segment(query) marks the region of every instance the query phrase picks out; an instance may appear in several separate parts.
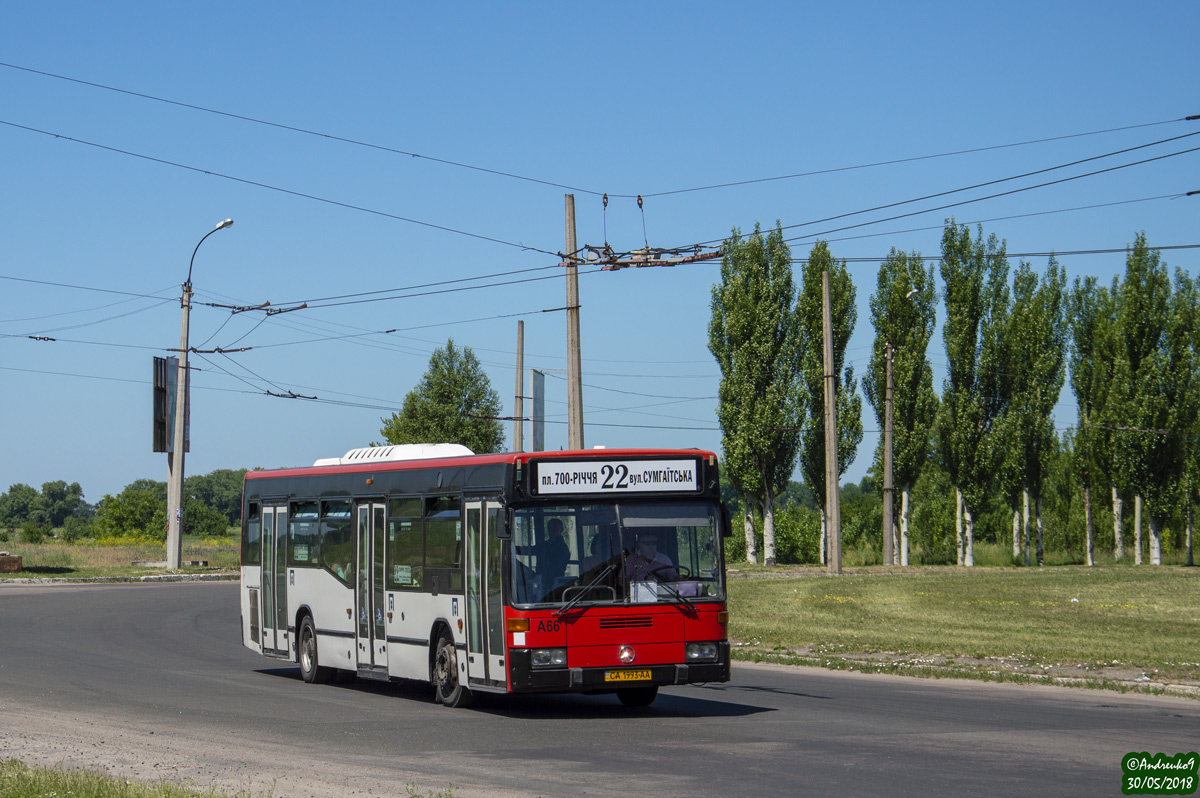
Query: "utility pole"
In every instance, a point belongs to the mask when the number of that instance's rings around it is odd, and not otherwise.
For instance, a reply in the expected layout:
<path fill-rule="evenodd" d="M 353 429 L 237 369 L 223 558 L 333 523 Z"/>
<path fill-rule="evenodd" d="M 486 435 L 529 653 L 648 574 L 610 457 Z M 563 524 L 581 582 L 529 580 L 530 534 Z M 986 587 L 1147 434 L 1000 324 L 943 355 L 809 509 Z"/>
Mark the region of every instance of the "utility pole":
<path fill-rule="evenodd" d="M 830 574 L 841 574 L 840 523 L 840 504 L 836 417 L 836 398 L 831 313 L 830 284 L 829 272 L 825 271 L 822 278 L 823 298 L 824 395 L 825 411 L 826 489 L 826 508 L 828 552 L 828 570 Z"/>
<path fill-rule="evenodd" d="M 565 221 L 566 243 L 565 261 L 567 280 L 567 312 L 568 380 L 568 448 L 573 450 L 584 449 L 582 386 L 580 343 L 578 277 L 574 194 L 566 194 L 565 199 Z"/>
<path fill-rule="evenodd" d="M 183 284 L 181 336 L 176 383 L 176 406 L 174 410 L 174 422 L 172 450 L 168 454 L 169 479 L 168 488 L 168 527 L 166 559 L 168 569 L 179 569 L 182 564 L 182 502 L 186 446 L 185 431 L 186 408 L 189 396 L 188 374 L 189 314 L 192 290 L 190 279 Z"/>
<path fill-rule="evenodd" d="M 226 219 L 202 237 L 194 249 L 189 265 L 187 279 L 183 285 L 181 338 L 176 392 L 175 425 L 173 433 L 173 452 L 168 455 L 169 478 L 168 493 L 167 568 L 178 569 L 182 564 L 182 537 L 183 489 L 186 441 L 184 429 L 189 392 L 188 387 L 189 317 L 190 303 L 192 296 L 192 271 L 196 254 L 202 243 L 212 234 L 233 225 L 233 219 Z"/>
<path fill-rule="evenodd" d="M 517 325 L 516 389 L 515 395 L 513 452 L 523 452 L 523 373 L 524 369 L 523 362 L 523 340 L 524 324 L 523 320 L 518 320 Z"/>
<path fill-rule="evenodd" d="M 883 564 L 889 566 L 895 564 L 893 527 L 894 528 L 893 447 L 893 347 L 889 336 L 886 346 L 886 377 L 885 398 L 883 488 Z"/>

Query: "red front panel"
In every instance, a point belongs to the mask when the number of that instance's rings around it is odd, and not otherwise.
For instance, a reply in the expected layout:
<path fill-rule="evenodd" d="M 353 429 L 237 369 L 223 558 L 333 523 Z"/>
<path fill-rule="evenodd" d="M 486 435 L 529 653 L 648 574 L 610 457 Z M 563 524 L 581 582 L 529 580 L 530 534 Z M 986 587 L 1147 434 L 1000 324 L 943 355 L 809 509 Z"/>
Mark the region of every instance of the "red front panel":
<path fill-rule="evenodd" d="M 634 665 L 680 664 L 685 662 L 685 643 L 696 641 L 720 641 L 725 639 L 725 626 L 718 621 L 718 614 L 724 610 L 724 605 L 700 605 L 694 614 L 678 606 L 594 607 L 572 611 L 562 618 L 556 618 L 553 612 L 511 612 L 510 617 L 529 618 L 529 631 L 518 637 L 508 634 L 508 645 L 520 648 L 567 648 L 567 668 L 602 668 L 629 667 L 631 663 L 621 661 L 619 657 L 622 647 L 632 647 L 635 653 Z"/>

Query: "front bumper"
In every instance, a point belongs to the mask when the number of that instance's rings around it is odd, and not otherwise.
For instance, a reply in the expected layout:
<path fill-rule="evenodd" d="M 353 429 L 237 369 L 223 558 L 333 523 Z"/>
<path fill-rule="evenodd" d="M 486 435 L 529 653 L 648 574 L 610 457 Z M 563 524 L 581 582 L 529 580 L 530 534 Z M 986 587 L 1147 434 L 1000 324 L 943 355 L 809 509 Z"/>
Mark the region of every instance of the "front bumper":
<path fill-rule="evenodd" d="M 511 690 L 518 693 L 551 692 L 591 692 L 651 686 L 676 685 L 730 681 L 730 648 L 728 642 L 719 642 L 716 662 L 677 664 L 659 664 L 636 668 L 629 666 L 614 667 L 566 668 L 533 669 L 530 664 L 531 656 L 529 649 L 509 649 Z M 625 671 L 630 670 L 649 670 L 649 680 L 625 681 L 607 681 L 605 677 L 611 671 Z"/>

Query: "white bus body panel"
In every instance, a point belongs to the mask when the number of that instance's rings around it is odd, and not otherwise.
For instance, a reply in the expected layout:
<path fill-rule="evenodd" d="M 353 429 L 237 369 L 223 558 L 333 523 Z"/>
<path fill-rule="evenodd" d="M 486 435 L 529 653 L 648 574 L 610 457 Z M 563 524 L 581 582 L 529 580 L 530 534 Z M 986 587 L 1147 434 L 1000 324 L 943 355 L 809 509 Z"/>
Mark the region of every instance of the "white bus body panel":
<path fill-rule="evenodd" d="M 391 617 L 388 626 L 388 674 L 392 677 L 428 681 L 430 677 L 431 638 L 435 624 L 443 620 L 449 627 L 457 647 L 466 639 L 457 626 L 463 617 L 463 599 L 462 595 L 442 593 L 436 596 L 424 592 L 388 591 L 387 600 Z"/>
<path fill-rule="evenodd" d="M 294 626 L 299 613 L 305 608 L 312 616 L 317 633 L 318 661 L 321 666 L 352 670 L 356 669 L 353 608 L 354 604 L 353 588 L 345 585 L 329 572 L 320 568 L 292 568 L 288 569 L 289 626 Z M 291 648 L 291 659 L 295 660 L 296 653 L 294 641 Z"/>

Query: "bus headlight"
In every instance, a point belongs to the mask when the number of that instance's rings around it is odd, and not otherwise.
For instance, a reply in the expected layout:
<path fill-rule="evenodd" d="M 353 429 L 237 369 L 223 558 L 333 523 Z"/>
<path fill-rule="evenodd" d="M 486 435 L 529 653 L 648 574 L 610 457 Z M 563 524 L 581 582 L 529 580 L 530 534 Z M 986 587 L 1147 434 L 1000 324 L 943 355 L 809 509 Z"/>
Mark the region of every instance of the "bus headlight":
<path fill-rule="evenodd" d="M 566 667 L 566 649 L 562 648 L 549 648 L 547 649 L 531 649 L 531 666 L 534 668 Z"/>
<path fill-rule="evenodd" d="M 688 662 L 709 662 L 717 660 L 717 655 L 718 647 L 716 642 L 704 642 L 700 643 L 687 643 L 685 650 L 685 657 Z"/>

